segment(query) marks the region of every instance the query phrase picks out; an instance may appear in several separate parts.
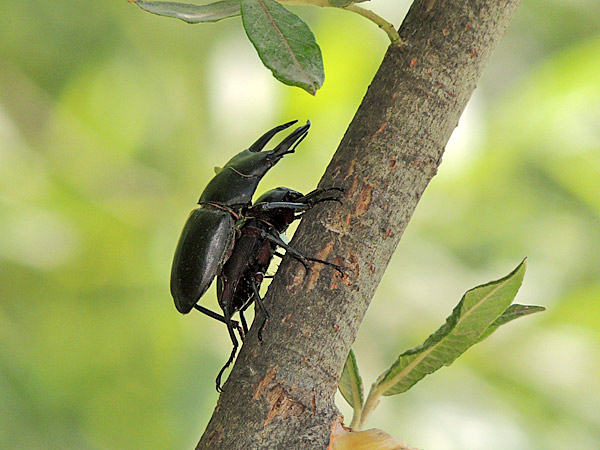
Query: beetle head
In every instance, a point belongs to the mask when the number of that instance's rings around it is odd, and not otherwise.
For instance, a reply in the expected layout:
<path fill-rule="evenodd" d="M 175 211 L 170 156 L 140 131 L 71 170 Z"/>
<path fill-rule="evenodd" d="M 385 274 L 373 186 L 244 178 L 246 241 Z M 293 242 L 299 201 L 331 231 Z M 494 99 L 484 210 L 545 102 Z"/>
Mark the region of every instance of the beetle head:
<path fill-rule="evenodd" d="M 264 213 L 264 217 L 260 216 L 273 225 L 278 233 L 284 233 L 288 227 L 296 218 L 296 214 L 294 210 L 289 208 L 277 208 Z M 294 202 L 298 199 L 303 197 L 302 193 L 286 187 L 279 187 L 268 191 L 261 195 L 254 203 L 255 205 L 261 203 L 284 202 Z"/>
<path fill-rule="evenodd" d="M 295 130 L 272 150 L 263 150 L 269 141 L 279 132 L 293 125 L 296 121 L 292 121 L 276 127 L 266 133 L 247 149 L 241 152 L 228 161 L 225 165 L 209 183 L 201 195 L 199 203 L 206 202 L 213 202 L 229 206 L 249 204 L 260 180 L 266 173 L 273 166 L 285 155 L 294 152 L 296 147 L 306 136 L 310 127 L 310 121 Z"/>
<path fill-rule="evenodd" d="M 293 202 L 297 199 L 303 197 L 302 193 L 286 187 L 277 187 L 279 188 L 272 189 L 268 191 L 263 194 L 254 202 L 255 204 L 259 203 L 282 202 Z"/>

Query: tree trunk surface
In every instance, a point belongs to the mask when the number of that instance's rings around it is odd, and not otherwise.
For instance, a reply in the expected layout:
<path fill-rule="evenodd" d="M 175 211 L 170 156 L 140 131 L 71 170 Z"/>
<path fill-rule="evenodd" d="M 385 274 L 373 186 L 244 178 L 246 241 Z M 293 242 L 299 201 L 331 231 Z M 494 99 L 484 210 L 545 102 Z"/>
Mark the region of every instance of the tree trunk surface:
<path fill-rule="evenodd" d="M 301 264 L 286 255 L 264 300 L 271 317 L 264 329 L 262 343 L 258 342 L 255 327 L 250 330 L 197 449 L 327 449 L 333 427 L 343 419 L 334 402 L 337 385 L 345 360 L 376 289 L 424 190 L 437 171 L 445 146 L 461 115 L 491 54 L 504 34 L 520 0 L 415 0 L 399 31 L 404 44 L 389 48 L 381 65 L 341 143 L 320 183 L 320 187 L 340 187 L 344 189 L 343 204 L 331 203 L 319 205 L 304 216 L 291 245 L 306 255 L 334 262 L 344 268 L 346 274 L 343 279 L 330 267 L 317 264 L 307 273 Z"/>

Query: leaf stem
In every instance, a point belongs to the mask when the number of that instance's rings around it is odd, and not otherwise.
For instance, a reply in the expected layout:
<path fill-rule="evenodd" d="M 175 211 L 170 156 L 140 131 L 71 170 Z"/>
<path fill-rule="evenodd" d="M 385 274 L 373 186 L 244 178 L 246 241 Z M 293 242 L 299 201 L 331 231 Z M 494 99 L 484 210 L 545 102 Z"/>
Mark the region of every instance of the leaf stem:
<path fill-rule="evenodd" d="M 356 425 L 354 416 L 350 427 L 358 431 L 363 429 L 366 422 L 368 418 L 378 405 L 381 397 L 381 392 L 376 382 L 371 387 L 370 391 L 361 413 L 357 421 Z"/>
<path fill-rule="evenodd" d="M 359 389 L 359 386 L 354 382 L 352 386 L 354 403 L 353 408 L 353 417 L 349 428 L 353 428 L 359 424 L 361 419 L 363 409 L 362 400 L 362 393 Z"/>
<path fill-rule="evenodd" d="M 387 34 L 390 39 L 392 45 L 396 46 L 402 44 L 402 41 L 400 37 L 398 32 L 392 24 L 383 18 L 372 11 L 355 5 L 356 4 L 352 4 L 342 8 L 343 9 L 354 12 L 370 20 L 376 24 Z"/>
<path fill-rule="evenodd" d="M 275 0 L 284 5 L 309 5 L 321 7 L 332 7 L 347 10 L 358 14 L 373 22 L 387 34 L 390 40 L 392 45 L 401 45 L 402 41 L 397 31 L 394 26 L 383 18 L 372 11 L 352 4 L 344 7 L 337 7 L 330 4 L 328 0 Z M 366 1 L 364 0 L 359 0 L 358 2 Z"/>
<path fill-rule="evenodd" d="M 362 412 L 361 410 L 357 410 L 355 409 L 354 411 L 352 420 L 349 426 L 350 428 L 354 430 L 358 430 L 359 425 L 361 422 Z"/>
<path fill-rule="evenodd" d="M 331 6 L 327 0 L 275 0 L 279 3 L 283 5 L 308 5 L 322 7 L 329 7 Z"/>

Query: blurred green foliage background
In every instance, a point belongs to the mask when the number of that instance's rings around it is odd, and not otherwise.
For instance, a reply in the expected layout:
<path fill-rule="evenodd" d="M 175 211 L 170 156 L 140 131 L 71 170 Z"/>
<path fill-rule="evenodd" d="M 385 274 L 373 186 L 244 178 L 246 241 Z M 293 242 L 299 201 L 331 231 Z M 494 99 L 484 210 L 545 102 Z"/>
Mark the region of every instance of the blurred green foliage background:
<path fill-rule="evenodd" d="M 215 167 L 219 166 L 269 128 L 289 119 L 312 120 L 313 129 L 294 158 L 285 159 L 262 183 L 259 192 L 282 184 L 307 192 L 316 185 L 379 64 L 387 44 L 385 35 L 370 23 L 347 12 L 303 7 L 291 8 L 311 24 L 323 51 L 327 82 L 315 98 L 274 81 L 245 38 L 239 19 L 198 26 L 147 14 L 125 1 L 84 2 L 3 0 L 0 27 L 0 447 L 10 449 L 191 449 L 203 430 L 217 399 L 213 379 L 231 350 L 224 326 L 199 315 L 180 316 L 173 306 L 168 287 L 171 259 L 182 225 Z M 600 3 L 594 0 L 525 2 L 490 63 L 452 139 L 439 172 L 420 203 L 361 329 L 354 349 L 367 387 L 405 349 L 418 344 L 440 325 L 467 289 L 506 274 L 526 255 L 529 270 L 517 302 L 547 306 L 548 311 L 510 324 L 460 358 L 453 366 L 431 376 L 404 395 L 384 399 L 370 422 L 417 447 L 433 449 L 598 449 L 600 433 Z M 377 0 L 367 5 L 398 25 L 409 6 L 407 1 Z M 205 304 L 216 307 L 212 288 Z M 349 422 L 351 412 L 339 402 Z"/>

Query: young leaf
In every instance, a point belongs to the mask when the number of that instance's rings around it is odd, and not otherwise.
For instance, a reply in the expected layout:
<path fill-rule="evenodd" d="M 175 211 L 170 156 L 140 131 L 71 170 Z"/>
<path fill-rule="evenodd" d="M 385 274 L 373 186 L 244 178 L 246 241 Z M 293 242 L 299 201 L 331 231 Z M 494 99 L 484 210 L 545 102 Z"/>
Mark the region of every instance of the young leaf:
<path fill-rule="evenodd" d="M 310 28 L 301 19 L 274 0 L 241 0 L 241 9 L 243 24 L 249 39 L 256 49 L 264 65 L 272 71 L 274 77 L 285 84 L 299 87 L 314 95 L 324 82 L 324 72 L 321 51 Z"/>
<path fill-rule="evenodd" d="M 354 352 L 351 348 L 345 363 L 338 387 L 342 395 L 349 405 L 354 409 L 355 413 L 361 409 L 364 401 L 362 380 L 358 368 Z"/>
<path fill-rule="evenodd" d="M 224 19 L 241 15 L 239 0 L 224 0 L 206 5 L 200 5 L 170 2 L 151 2 L 135 0 L 129 0 L 136 4 L 142 9 L 154 14 L 169 17 L 177 18 L 191 24 L 209 22 L 215 22 Z"/>
<path fill-rule="evenodd" d="M 513 304 L 497 319 L 493 322 L 479 338 L 477 342 L 479 342 L 483 340 L 493 333 L 498 327 L 507 323 L 520 317 L 538 312 L 544 311 L 545 307 L 540 306 Z"/>
<path fill-rule="evenodd" d="M 424 377 L 445 365 L 449 365 L 460 355 L 479 340 L 489 327 L 508 309 L 521 285 L 525 271 L 525 259 L 516 269 L 504 278 L 479 286 L 467 291 L 444 325 L 434 333 L 421 345 L 403 353 L 389 369 L 379 377 L 374 388 L 380 395 L 393 395 L 406 391 Z"/>

